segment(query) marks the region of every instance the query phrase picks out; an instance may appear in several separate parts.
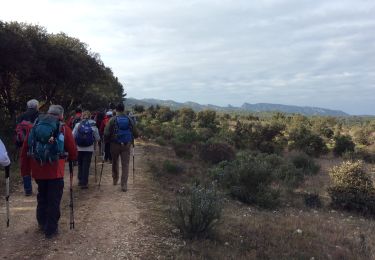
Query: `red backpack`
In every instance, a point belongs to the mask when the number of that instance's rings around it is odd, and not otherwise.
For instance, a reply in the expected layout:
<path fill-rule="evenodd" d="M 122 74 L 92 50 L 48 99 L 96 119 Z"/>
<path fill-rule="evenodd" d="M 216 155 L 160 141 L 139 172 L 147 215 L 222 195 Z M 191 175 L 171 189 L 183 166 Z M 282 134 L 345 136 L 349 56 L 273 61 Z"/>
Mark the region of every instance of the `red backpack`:
<path fill-rule="evenodd" d="M 31 128 L 33 127 L 33 123 L 32 123 L 29 121 L 24 120 L 22 121 L 16 125 L 15 134 L 15 145 L 20 148 L 21 147 L 22 147 L 24 141 Z"/>

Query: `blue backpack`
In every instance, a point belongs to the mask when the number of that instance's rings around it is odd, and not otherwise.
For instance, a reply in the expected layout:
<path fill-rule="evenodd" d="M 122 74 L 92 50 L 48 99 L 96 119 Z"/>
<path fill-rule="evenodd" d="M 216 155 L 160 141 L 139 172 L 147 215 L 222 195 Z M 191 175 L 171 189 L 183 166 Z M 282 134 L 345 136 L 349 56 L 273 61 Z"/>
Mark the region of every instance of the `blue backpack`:
<path fill-rule="evenodd" d="M 75 140 L 77 145 L 83 147 L 87 147 L 93 145 L 95 141 L 94 134 L 92 127 L 89 121 L 87 120 L 82 121 L 84 122 L 79 123 L 77 132 L 75 136 Z"/>
<path fill-rule="evenodd" d="M 115 121 L 116 119 L 116 128 L 115 132 L 116 140 L 117 143 L 128 143 L 132 142 L 133 138 L 133 136 L 131 130 L 131 125 L 130 120 L 128 116 L 116 116 Z"/>
<path fill-rule="evenodd" d="M 47 163 L 47 162 L 51 163 L 58 160 L 62 156 L 64 155 L 64 136 L 60 129 L 60 124 L 59 120 L 54 117 L 50 115 L 40 115 L 31 129 L 28 139 L 28 144 L 29 148 L 28 155 L 33 158 L 41 164 Z"/>

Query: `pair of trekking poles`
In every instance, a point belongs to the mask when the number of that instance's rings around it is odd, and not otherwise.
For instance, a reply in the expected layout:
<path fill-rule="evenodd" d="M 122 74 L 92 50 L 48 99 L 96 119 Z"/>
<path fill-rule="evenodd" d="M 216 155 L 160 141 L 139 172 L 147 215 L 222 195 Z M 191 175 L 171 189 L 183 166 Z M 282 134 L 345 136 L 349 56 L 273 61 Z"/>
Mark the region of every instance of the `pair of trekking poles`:
<path fill-rule="evenodd" d="M 103 141 L 100 146 L 100 151 L 102 158 L 102 162 L 101 167 L 99 181 L 98 186 L 100 189 L 100 187 L 102 176 L 104 166 L 105 158 L 104 145 L 105 145 Z M 134 141 L 133 139 L 132 146 L 132 156 L 133 164 L 132 162 L 133 178 L 133 182 L 134 184 L 135 176 L 135 146 Z M 97 157 L 95 153 L 95 182 L 97 182 Z"/>
<path fill-rule="evenodd" d="M 10 200 L 10 166 L 6 166 L 5 169 L 5 174 L 6 190 L 6 194 L 5 198 L 6 202 L 6 226 L 9 227 L 10 221 L 9 198 Z M 73 186 L 72 188 L 73 180 L 73 162 L 69 161 L 70 181 L 70 205 L 69 203 L 70 211 L 70 229 L 74 229 L 74 216 L 73 197 Z"/>

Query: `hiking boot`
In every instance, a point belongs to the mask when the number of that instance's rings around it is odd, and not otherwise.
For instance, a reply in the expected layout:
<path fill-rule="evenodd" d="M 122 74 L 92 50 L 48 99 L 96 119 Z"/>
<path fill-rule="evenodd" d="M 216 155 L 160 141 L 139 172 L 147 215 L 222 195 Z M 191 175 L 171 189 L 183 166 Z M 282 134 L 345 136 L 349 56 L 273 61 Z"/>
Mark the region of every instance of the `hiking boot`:
<path fill-rule="evenodd" d="M 46 232 L 45 235 L 46 240 L 47 239 L 51 239 L 55 238 L 58 234 L 58 233 L 57 229 L 56 231 L 49 233 L 51 232 Z"/>
<path fill-rule="evenodd" d="M 118 181 L 118 180 L 113 179 L 113 185 L 117 185 Z"/>
<path fill-rule="evenodd" d="M 124 193 L 125 192 L 128 190 L 127 185 L 126 183 L 124 186 L 123 184 L 121 189 Z"/>
<path fill-rule="evenodd" d="M 85 186 L 84 184 L 79 187 L 82 189 L 88 189 L 88 185 L 86 184 Z"/>
<path fill-rule="evenodd" d="M 28 196 L 26 197 L 31 196 L 32 196 L 33 193 L 32 192 L 28 192 L 24 194 L 26 195 L 24 196 Z"/>

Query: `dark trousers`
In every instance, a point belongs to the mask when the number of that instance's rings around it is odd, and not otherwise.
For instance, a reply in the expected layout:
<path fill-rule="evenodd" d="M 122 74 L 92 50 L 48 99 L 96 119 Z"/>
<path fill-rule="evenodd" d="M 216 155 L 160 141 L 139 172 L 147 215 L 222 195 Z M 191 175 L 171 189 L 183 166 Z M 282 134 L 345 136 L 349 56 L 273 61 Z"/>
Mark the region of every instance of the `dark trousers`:
<path fill-rule="evenodd" d="M 111 161 L 112 160 L 111 151 L 111 144 L 109 143 L 105 143 L 104 156 L 104 160 L 106 160 L 107 162 L 107 160 Z"/>
<path fill-rule="evenodd" d="M 32 181 L 31 176 L 24 176 L 23 179 L 23 183 L 25 194 L 28 195 L 32 194 Z"/>
<path fill-rule="evenodd" d="M 80 186 L 84 186 L 88 185 L 89 172 L 91 161 L 92 156 L 93 152 L 81 151 L 79 151 L 78 154 L 78 181 L 79 181 L 78 185 Z"/>
<path fill-rule="evenodd" d="M 57 231 L 58 226 L 58 222 L 60 218 L 60 204 L 63 193 L 64 181 L 63 177 L 58 179 L 46 180 L 35 180 L 38 185 L 37 204 L 37 210 L 36 215 L 38 223 L 43 229 L 46 235 L 52 234 Z"/>

